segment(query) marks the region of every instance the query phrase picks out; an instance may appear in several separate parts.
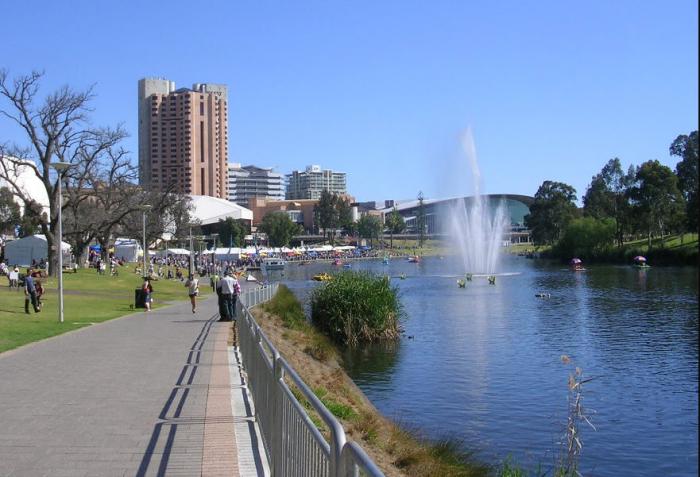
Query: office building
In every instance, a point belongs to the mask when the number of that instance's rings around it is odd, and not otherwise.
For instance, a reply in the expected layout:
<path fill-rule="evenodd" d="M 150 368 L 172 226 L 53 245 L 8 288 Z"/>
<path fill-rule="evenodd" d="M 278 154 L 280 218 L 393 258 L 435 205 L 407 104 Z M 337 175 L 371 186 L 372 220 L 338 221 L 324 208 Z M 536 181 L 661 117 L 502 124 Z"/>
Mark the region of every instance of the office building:
<path fill-rule="evenodd" d="M 329 170 L 322 170 L 320 166 L 316 165 L 312 165 L 307 167 L 304 171 L 294 171 L 286 176 L 287 180 L 286 195 L 286 200 L 313 199 L 319 199 L 323 190 L 340 195 L 341 194 L 347 194 L 346 173 Z"/>
<path fill-rule="evenodd" d="M 227 174 L 228 142 L 227 86 L 217 84 L 194 84 L 192 88 L 175 89 L 175 83 L 166 79 L 145 78 L 138 81 L 139 137 L 139 177 L 141 185 L 158 190 L 172 190 L 179 193 L 210 196 L 226 199 L 227 188 L 226 179 Z"/>
<path fill-rule="evenodd" d="M 270 200 L 280 200 L 284 199 L 284 182 L 282 174 L 273 172 L 272 168 L 262 168 L 251 165 L 241 167 L 241 163 L 234 163 L 228 165 L 228 200 L 247 208 L 250 199 L 254 197 L 258 197 Z"/>

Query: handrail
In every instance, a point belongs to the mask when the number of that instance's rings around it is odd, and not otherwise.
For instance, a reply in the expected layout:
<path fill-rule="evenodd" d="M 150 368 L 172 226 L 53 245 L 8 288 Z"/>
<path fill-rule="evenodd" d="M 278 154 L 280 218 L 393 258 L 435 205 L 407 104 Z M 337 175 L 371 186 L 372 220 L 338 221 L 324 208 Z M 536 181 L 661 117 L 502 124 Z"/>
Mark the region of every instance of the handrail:
<path fill-rule="evenodd" d="M 255 405 L 256 418 L 260 423 L 263 440 L 272 471 L 273 477 L 300 476 L 307 477 L 331 477 L 358 476 L 360 468 L 368 477 L 385 477 L 382 472 L 357 443 L 347 440 L 345 431 L 340 423 L 279 353 L 263 332 L 251 314 L 249 308 L 271 299 L 277 291 L 278 285 L 274 284 L 244 292 L 236 307 L 239 335 L 239 347 L 243 364 L 248 376 L 248 383 Z M 290 380 L 330 429 L 331 443 L 326 441 L 285 381 L 285 376 Z"/>

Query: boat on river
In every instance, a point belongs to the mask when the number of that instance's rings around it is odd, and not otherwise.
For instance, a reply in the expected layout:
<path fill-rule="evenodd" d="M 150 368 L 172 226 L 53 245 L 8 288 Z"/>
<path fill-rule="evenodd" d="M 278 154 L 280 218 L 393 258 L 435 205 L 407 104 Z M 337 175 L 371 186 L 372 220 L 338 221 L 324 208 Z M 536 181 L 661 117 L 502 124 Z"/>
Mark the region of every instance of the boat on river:
<path fill-rule="evenodd" d="M 652 268 L 647 264 L 647 260 L 645 257 L 641 256 L 635 256 L 633 259 L 634 263 L 634 267 L 643 269 L 646 268 Z"/>
<path fill-rule="evenodd" d="M 315 275 L 311 278 L 315 281 L 328 281 L 332 279 L 332 276 L 329 274 L 325 273 L 321 273 L 316 275 Z"/>
<path fill-rule="evenodd" d="M 284 269 L 285 264 L 285 260 L 277 258 L 265 258 L 263 261 L 263 265 L 265 269 L 270 270 L 275 270 Z"/>

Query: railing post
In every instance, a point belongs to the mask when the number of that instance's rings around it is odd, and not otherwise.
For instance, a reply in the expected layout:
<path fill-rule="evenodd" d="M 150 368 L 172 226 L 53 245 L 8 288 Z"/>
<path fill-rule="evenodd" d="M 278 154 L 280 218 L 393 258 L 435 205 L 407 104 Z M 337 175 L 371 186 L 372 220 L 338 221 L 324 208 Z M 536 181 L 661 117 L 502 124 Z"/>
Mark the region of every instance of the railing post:
<path fill-rule="evenodd" d="M 272 477 L 282 477 L 283 475 L 283 431 L 282 427 L 283 413 L 282 405 L 283 401 L 281 382 L 283 379 L 283 370 L 280 364 L 280 357 L 277 351 L 273 350 L 273 363 L 274 383 L 272 387 L 272 401 L 273 405 L 272 428 L 273 435 L 272 452 Z"/>

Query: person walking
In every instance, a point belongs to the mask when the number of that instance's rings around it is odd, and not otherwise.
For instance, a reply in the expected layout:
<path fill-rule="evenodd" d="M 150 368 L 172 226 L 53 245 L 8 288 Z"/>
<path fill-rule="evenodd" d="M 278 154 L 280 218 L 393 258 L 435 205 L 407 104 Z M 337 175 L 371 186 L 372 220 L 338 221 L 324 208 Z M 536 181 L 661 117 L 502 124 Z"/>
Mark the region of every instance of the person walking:
<path fill-rule="evenodd" d="M 19 290 L 19 270 L 17 267 L 13 267 L 15 268 L 9 272 L 9 284 L 10 288 L 15 288 L 18 292 Z"/>
<path fill-rule="evenodd" d="M 187 282 L 186 280 L 185 286 L 188 287 L 188 294 L 191 302 L 192 308 L 192 313 L 196 313 L 196 298 L 199 292 L 198 287 L 198 278 L 196 277 L 196 273 L 192 274 L 194 275 L 189 276 Z"/>
<path fill-rule="evenodd" d="M 153 289 L 149 278 L 144 276 L 144 281 L 142 286 L 142 290 L 144 295 L 144 300 L 145 312 L 151 312 L 151 305 Z"/>
<path fill-rule="evenodd" d="M 217 284 L 217 293 L 219 294 L 220 314 L 220 321 L 232 321 L 234 316 L 234 311 L 233 304 L 235 299 L 234 295 L 235 291 L 235 281 L 230 270 L 227 270 L 223 279 L 219 280 Z"/>
<path fill-rule="evenodd" d="M 35 313 L 39 313 L 41 311 L 39 307 L 38 302 L 36 287 L 32 275 L 32 270 L 31 268 L 27 270 L 27 274 L 24 280 L 24 288 L 25 302 L 24 306 L 26 314 L 29 314 L 29 306 L 30 300 Z"/>
<path fill-rule="evenodd" d="M 237 275 L 234 274 L 232 278 L 234 282 L 233 286 L 233 290 L 231 304 L 231 313 L 232 319 L 235 319 L 236 302 L 241 293 L 241 286 L 239 281 Z"/>

